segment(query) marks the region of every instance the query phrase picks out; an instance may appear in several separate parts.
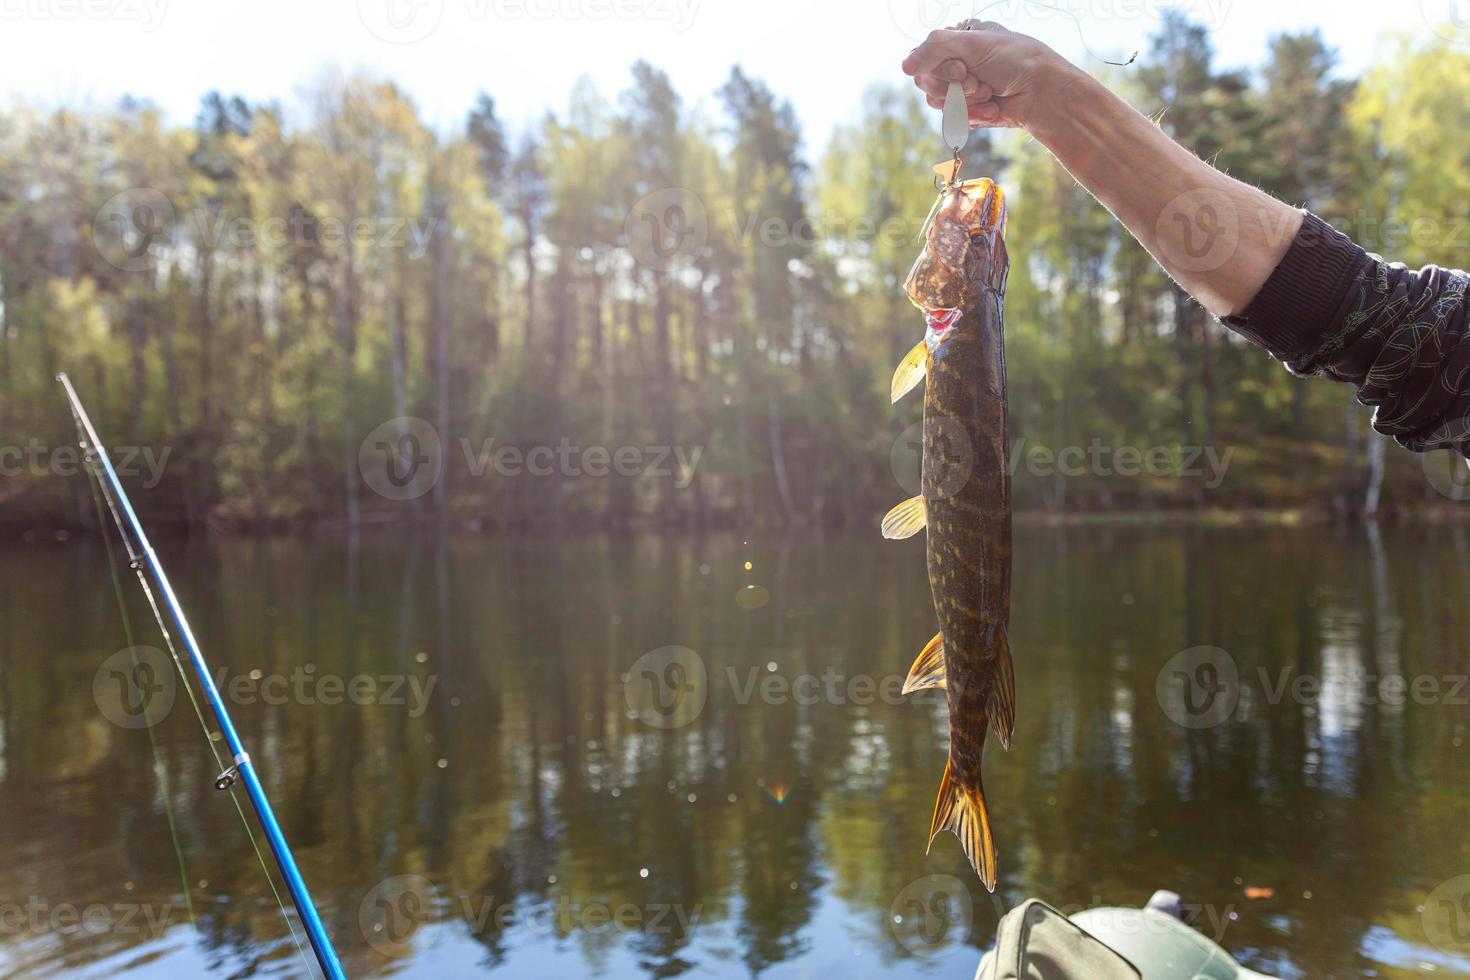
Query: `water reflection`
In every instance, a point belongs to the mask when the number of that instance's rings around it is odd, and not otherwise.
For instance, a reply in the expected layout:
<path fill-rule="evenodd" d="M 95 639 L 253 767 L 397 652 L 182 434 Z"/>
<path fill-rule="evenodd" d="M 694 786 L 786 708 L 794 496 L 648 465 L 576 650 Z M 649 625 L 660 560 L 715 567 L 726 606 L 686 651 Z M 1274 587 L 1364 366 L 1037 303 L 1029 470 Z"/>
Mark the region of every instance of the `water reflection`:
<path fill-rule="evenodd" d="M 611 976 L 968 975 L 1004 907 L 1034 893 L 1060 904 L 1139 903 L 1164 886 L 1204 904 L 1226 946 L 1258 968 L 1296 977 L 1468 969 L 1465 951 L 1434 946 L 1419 912 L 1436 885 L 1470 869 L 1470 797 L 1465 786 L 1467 533 L 1460 527 L 1343 536 L 1328 530 L 1018 529 L 1014 634 L 1021 711 L 1013 751 L 986 756 L 1001 866 L 1000 894 L 979 890 L 951 839 L 923 848 L 946 739 L 943 703 L 893 693 L 934 622 L 918 548 L 861 538 L 362 539 L 358 541 L 171 541 L 161 549 L 210 656 L 351 975 L 592 974 Z M 156 729 L 162 778 L 151 769 L 148 735 L 107 723 L 90 696 L 97 664 L 124 645 L 101 545 L 76 540 L 0 552 L 0 810 L 8 851 L 0 867 L 0 970 L 9 973 L 299 975 L 306 972 L 234 811 L 212 786 L 213 762 L 184 699 Z M 1227 716 L 1212 727 L 1181 727 L 1159 701 L 1160 670 L 1171 657 L 1194 646 L 1223 650 L 1240 678 Z M 650 725 L 639 713 L 640 684 L 673 698 L 692 673 L 629 674 L 640 656 L 670 646 L 693 651 L 706 673 L 696 714 Z M 970 929 L 931 913 L 942 875 L 966 883 Z M 164 815 L 177 817 L 196 922 L 191 926 Z M 1383 698 L 1382 679 L 1434 680 L 1438 694 Z M 1268 899 L 1247 900 L 1245 886 L 1275 890 Z"/>

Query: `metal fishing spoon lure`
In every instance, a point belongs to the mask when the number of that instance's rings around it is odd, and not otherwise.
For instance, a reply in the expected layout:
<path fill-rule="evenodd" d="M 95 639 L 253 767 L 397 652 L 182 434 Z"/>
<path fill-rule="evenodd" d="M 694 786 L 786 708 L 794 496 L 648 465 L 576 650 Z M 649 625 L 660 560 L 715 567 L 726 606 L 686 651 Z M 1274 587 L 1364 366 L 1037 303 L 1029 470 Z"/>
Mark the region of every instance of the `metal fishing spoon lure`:
<path fill-rule="evenodd" d="M 958 175 L 961 163 L 961 153 L 968 140 L 970 128 L 966 96 L 961 82 L 951 82 L 948 87 L 942 111 L 941 128 L 943 138 L 953 155 L 952 160 L 948 165 L 940 164 L 937 170 L 948 171 L 946 186 L 953 186 L 958 180 Z"/>

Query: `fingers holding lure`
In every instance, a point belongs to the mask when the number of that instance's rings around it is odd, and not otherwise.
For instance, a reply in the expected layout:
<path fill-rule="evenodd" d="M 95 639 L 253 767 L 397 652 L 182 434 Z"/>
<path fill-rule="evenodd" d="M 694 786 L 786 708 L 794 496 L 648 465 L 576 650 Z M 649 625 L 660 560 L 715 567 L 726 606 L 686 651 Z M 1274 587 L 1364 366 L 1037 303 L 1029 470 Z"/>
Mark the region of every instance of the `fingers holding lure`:
<path fill-rule="evenodd" d="M 1004 240 L 1006 210 L 1003 191 L 989 179 L 956 183 L 951 178 L 926 229 L 924 245 L 904 285 L 909 299 L 925 313 L 926 335 L 902 360 L 890 384 L 893 401 L 925 381 L 921 494 L 896 506 L 882 521 L 883 536 L 903 539 L 925 528 L 928 576 L 940 630 L 916 657 L 903 691 L 944 688 L 949 708 L 950 748 L 931 824 L 930 843 L 944 829 L 957 834 L 966 856 L 988 889 L 994 890 L 997 879 L 995 850 L 981 777 L 981 760 L 988 731 L 993 729 L 1008 749 L 1015 722 L 1014 681 L 1007 635 L 1010 599 L 1011 493 L 1007 453 L 1006 393 L 1001 304 L 1008 264 Z"/>

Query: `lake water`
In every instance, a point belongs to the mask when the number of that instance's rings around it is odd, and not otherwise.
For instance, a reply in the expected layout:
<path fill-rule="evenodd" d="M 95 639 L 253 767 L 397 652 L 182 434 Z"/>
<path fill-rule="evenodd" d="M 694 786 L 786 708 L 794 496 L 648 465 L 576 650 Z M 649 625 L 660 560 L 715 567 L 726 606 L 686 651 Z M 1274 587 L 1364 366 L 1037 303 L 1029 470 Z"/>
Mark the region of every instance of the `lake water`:
<path fill-rule="evenodd" d="M 1200 928 L 1253 968 L 1289 977 L 1470 975 L 1470 877 L 1470 801 L 1470 526 L 1358 529 L 1019 526 L 1012 628 L 1020 711 L 1012 751 L 989 746 L 985 777 L 1000 857 L 1000 889 L 988 896 L 947 834 L 924 850 L 947 738 L 943 702 L 892 694 L 934 626 L 920 544 L 862 536 L 463 538 L 161 541 L 160 548 L 350 975 L 692 977 L 970 977 L 1003 909 L 1033 894 L 1062 907 L 1143 903 L 1155 888 L 1173 888 L 1201 908 Z M 214 789 L 215 763 L 185 691 L 165 672 L 134 669 L 99 535 L 0 549 L 0 975 L 309 976 L 228 795 Z M 123 580 L 137 645 L 162 645 L 135 581 Z M 160 718 L 151 730 L 127 726 L 143 689 Z M 176 825 L 190 901 L 168 827 Z"/>

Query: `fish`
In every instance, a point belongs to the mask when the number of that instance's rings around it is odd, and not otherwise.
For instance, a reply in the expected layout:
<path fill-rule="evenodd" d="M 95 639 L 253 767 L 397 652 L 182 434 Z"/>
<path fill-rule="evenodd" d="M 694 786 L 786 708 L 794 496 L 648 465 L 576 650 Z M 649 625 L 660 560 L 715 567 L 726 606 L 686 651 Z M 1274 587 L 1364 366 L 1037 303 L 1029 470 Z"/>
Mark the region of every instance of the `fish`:
<path fill-rule="evenodd" d="M 955 833 L 970 864 L 991 893 L 997 884 L 996 852 L 981 774 L 983 753 L 989 730 L 1009 749 L 1016 718 L 1015 681 L 1008 635 L 1011 594 L 1012 517 L 1003 320 L 1003 299 L 1009 263 L 1005 242 L 1006 208 L 1004 192 L 992 179 L 950 183 L 935 204 L 920 253 L 905 282 L 907 297 L 925 315 L 926 335 L 901 361 L 890 384 L 892 402 L 924 383 L 921 493 L 893 508 L 881 521 L 884 537 L 900 540 L 926 530 L 927 571 L 939 630 L 917 656 L 904 683 L 903 692 L 944 688 L 949 716 L 949 749 L 931 822 L 929 848 L 942 830 Z"/>

